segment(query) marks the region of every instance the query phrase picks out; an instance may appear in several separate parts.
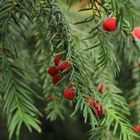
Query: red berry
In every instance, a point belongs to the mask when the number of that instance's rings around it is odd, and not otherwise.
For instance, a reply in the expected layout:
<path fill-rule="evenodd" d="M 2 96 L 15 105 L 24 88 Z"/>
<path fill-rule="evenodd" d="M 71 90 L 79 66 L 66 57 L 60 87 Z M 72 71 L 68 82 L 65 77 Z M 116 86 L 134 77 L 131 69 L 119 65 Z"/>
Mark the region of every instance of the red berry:
<path fill-rule="evenodd" d="M 54 85 L 58 84 L 58 83 L 62 78 L 63 77 L 59 74 L 58 74 L 54 76 L 52 82 Z"/>
<path fill-rule="evenodd" d="M 75 96 L 75 88 L 73 87 L 68 87 L 64 92 L 64 97 L 69 100 L 73 100 Z"/>
<path fill-rule="evenodd" d="M 98 107 L 99 107 L 98 103 L 94 103 L 93 105 L 96 110 L 97 111 L 98 111 Z"/>
<path fill-rule="evenodd" d="M 55 66 L 56 65 L 58 65 L 62 58 L 62 56 L 61 55 L 57 55 L 54 59 Z"/>
<path fill-rule="evenodd" d="M 138 67 L 140 68 L 140 63 L 138 63 Z"/>
<path fill-rule="evenodd" d="M 95 104 L 95 101 L 93 105 L 97 112 L 97 114 L 99 118 L 103 116 L 104 112 L 103 107 L 102 105 L 98 105 L 100 104 L 96 102 Z"/>
<path fill-rule="evenodd" d="M 91 98 L 86 97 L 86 101 L 91 104 L 90 105 L 90 106 L 94 106 L 95 108 L 95 100 L 93 99 L 89 99 Z"/>
<path fill-rule="evenodd" d="M 90 103 L 90 105 L 94 107 L 97 112 L 97 114 L 99 118 L 103 116 L 104 112 L 103 107 L 102 105 L 98 105 L 100 104 L 93 99 L 91 100 L 90 98 L 86 97 L 86 101 Z M 94 114 L 95 114 L 95 113 L 94 112 Z"/>
<path fill-rule="evenodd" d="M 66 61 L 64 62 L 62 62 L 58 67 L 59 70 L 62 71 L 66 70 L 67 69 L 68 69 L 71 65 L 72 64 Z"/>
<path fill-rule="evenodd" d="M 137 125 L 133 127 L 133 129 L 136 133 L 140 134 L 140 125 Z"/>
<path fill-rule="evenodd" d="M 52 76 L 54 76 L 58 74 L 58 69 L 54 66 L 53 66 L 48 69 L 48 73 Z"/>
<path fill-rule="evenodd" d="M 106 31 L 111 32 L 116 31 L 117 27 L 117 19 L 114 17 L 111 18 L 103 22 L 103 29 Z"/>
<path fill-rule="evenodd" d="M 101 93 L 103 93 L 103 84 L 100 84 L 98 88 L 98 92 Z"/>
<path fill-rule="evenodd" d="M 94 99 L 94 97 L 91 101 L 91 105 L 95 107 L 93 108 L 95 108 L 96 103 Z"/>
<path fill-rule="evenodd" d="M 67 69 L 63 71 L 63 74 L 67 74 L 71 72 L 71 69 Z"/>
<path fill-rule="evenodd" d="M 91 99 L 87 97 L 86 96 L 86 101 L 89 103 L 91 103 Z"/>
<path fill-rule="evenodd" d="M 137 38 L 139 41 L 140 39 L 140 27 L 135 27 L 133 30 L 133 36 Z"/>
<path fill-rule="evenodd" d="M 98 111 L 98 117 L 102 117 L 104 113 L 103 107 L 104 106 L 100 105 L 98 107 L 97 113 Z"/>

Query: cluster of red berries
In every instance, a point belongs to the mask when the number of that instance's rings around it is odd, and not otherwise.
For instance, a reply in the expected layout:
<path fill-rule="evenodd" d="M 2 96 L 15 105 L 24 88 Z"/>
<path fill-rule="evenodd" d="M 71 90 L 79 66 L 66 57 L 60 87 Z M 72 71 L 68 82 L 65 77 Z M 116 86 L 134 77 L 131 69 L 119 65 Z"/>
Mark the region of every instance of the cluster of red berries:
<path fill-rule="evenodd" d="M 52 83 L 55 85 L 57 85 L 62 79 L 64 75 L 69 73 L 71 70 L 71 63 L 70 63 L 67 61 L 65 61 L 63 60 L 61 55 L 59 55 L 55 57 L 54 60 L 54 64 L 56 65 L 49 67 L 48 72 L 51 77 L 52 75 Z"/>
<path fill-rule="evenodd" d="M 96 103 L 94 99 L 92 99 L 86 98 L 87 102 L 89 102 L 91 106 L 92 106 L 96 109 L 98 117 L 102 117 L 104 112 L 102 105 L 99 105 L 97 101 Z M 134 131 L 138 134 L 140 134 L 140 125 L 135 125 L 133 128 Z M 98 92 L 102 94 L 103 92 L 103 84 L 100 84 L 98 88 Z M 139 67 L 140 67 L 140 66 L 139 65 Z"/>
<path fill-rule="evenodd" d="M 56 85 L 62 80 L 63 76 L 71 72 L 71 68 L 72 64 L 70 62 L 63 60 L 62 55 L 59 55 L 55 57 L 54 60 L 54 64 L 56 65 L 49 67 L 48 72 L 51 77 L 52 75 L 52 82 L 55 86 Z M 74 86 L 73 85 L 72 83 L 64 92 L 64 97 L 68 99 L 68 100 L 72 100 L 74 99 L 76 90 Z"/>
<path fill-rule="evenodd" d="M 100 119 L 104 114 L 104 111 L 103 106 L 96 101 L 95 100 L 94 98 L 90 99 L 91 98 L 86 97 L 86 101 L 90 104 L 90 107 L 94 107 L 96 109 L 97 115 Z M 98 88 L 98 92 L 102 94 L 103 92 L 103 84 L 100 84 Z M 96 115 L 96 114 L 95 113 L 95 115 Z"/>
<path fill-rule="evenodd" d="M 138 134 L 140 134 L 140 125 L 137 125 L 133 127 L 133 130 Z"/>
<path fill-rule="evenodd" d="M 90 106 L 95 108 L 97 113 L 98 118 L 99 117 L 102 117 L 104 113 L 103 106 L 96 101 L 95 100 L 94 98 L 91 99 L 87 97 L 86 100 L 90 105 Z"/>
<path fill-rule="evenodd" d="M 117 29 L 117 21 L 116 17 L 112 17 L 110 18 L 102 23 L 104 24 L 102 25 L 104 30 L 110 32 L 116 31 Z M 140 27 L 135 27 L 133 30 L 133 34 L 131 35 L 129 35 L 133 38 L 138 38 L 136 39 L 140 40 Z"/>
<path fill-rule="evenodd" d="M 116 17 L 113 17 L 103 22 L 103 26 L 102 24 L 104 30 L 110 32 L 116 31 L 117 27 L 117 21 Z M 136 27 L 133 29 L 133 33 L 131 34 L 130 35 L 130 36 L 132 39 L 137 38 L 135 39 L 140 40 L 140 27 Z M 138 65 L 140 68 L 140 63 Z"/>

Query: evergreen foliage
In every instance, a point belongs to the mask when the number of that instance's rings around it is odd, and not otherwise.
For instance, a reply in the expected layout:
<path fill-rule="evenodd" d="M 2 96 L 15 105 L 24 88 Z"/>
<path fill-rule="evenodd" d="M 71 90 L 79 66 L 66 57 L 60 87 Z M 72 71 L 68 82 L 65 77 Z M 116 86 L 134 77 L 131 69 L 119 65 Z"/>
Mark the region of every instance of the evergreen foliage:
<path fill-rule="evenodd" d="M 133 129 L 133 125 L 140 123 L 140 93 L 140 79 L 139 59 L 140 43 L 138 39 L 132 36 L 132 31 L 136 24 L 134 18 L 140 17 L 138 4 L 139 2 L 131 0 L 90 0 L 86 8 L 81 8 L 79 13 L 71 10 L 74 0 L 69 0 L 62 2 L 62 0 L 0 0 L 0 116 L 7 119 L 7 127 L 9 134 L 9 139 L 12 139 L 14 135 L 19 139 L 21 129 L 24 124 L 31 133 L 34 128 L 41 134 L 41 124 L 40 117 L 45 116 L 49 121 L 54 121 L 58 118 L 65 119 L 65 115 L 70 112 L 72 117 L 81 113 L 85 123 L 90 125 L 89 136 L 90 140 L 121 140 L 135 140 L 140 139 L 140 137 Z M 63 56 L 63 61 L 70 62 L 71 68 L 68 74 L 61 73 L 63 77 L 55 87 L 51 81 L 52 79 L 48 73 L 48 68 L 54 65 L 54 58 L 59 55 Z M 132 74 L 129 78 L 135 80 L 134 86 L 129 91 L 125 89 L 119 84 L 120 74 L 124 67 L 124 62 L 131 66 Z M 102 26 L 103 22 L 111 17 L 116 17 L 117 21 L 117 30 L 114 32 L 106 32 Z M 71 86 L 73 85 L 76 91 L 74 101 L 67 101 L 63 96 L 64 91 Z M 87 98 L 96 100 L 103 108 L 103 117 L 98 117 L 98 110 L 87 101 Z M 103 84 L 103 94 L 99 93 L 98 88 L 99 84 Z M 37 103 L 41 101 L 44 105 L 40 107 Z M 135 114 L 135 119 L 130 118 Z M 82 13 L 89 11 L 89 14 Z"/>

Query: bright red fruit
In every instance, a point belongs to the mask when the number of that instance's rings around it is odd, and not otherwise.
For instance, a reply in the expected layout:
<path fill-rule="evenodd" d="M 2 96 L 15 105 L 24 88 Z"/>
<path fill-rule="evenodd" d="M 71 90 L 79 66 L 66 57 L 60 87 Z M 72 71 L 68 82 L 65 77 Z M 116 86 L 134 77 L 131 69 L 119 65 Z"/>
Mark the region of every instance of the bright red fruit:
<path fill-rule="evenodd" d="M 71 69 L 67 69 L 63 71 L 63 74 L 67 74 L 71 72 Z"/>
<path fill-rule="evenodd" d="M 91 99 L 87 97 L 86 96 L 86 101 L 89 103 L 91 103 Z"/>
<path fill-rule="evenodd" d="M 56 65 L 58 65 L 62 58 L 62 56 L 61 55 L 57 55 L 54 59 L 55 66 Z"/>
<path fill-rule="evenodd" d="M 58 69 L 54 66 L 53 66 L 48 69 L 48 73 L 52 76 L 54 76 L 58 74 Z"/>
<path fill-rule="evenodd" d="M 103 84 L 100 84 L 98 88 L 98 92 L 101 93 L 103 93 Z"/>
<path fill-rule="evenodd" d="M 91 105 L 94 106 L 95 110 L 96 108 L 96 101 L 93 99 L 95 98 L 91 99 Z"/>
<path fill-rule="evenodd" d="M 106 31 L 111 32 L 116 31 L 117 27 L 117 19 L 114 17 L 111 18 L 103 22 L 103 29 Z"/>
<path fill-rule="evenodd" d="M 91 99 L 87 97 L 86 100 L 89 104 L 90 102 L 90 105 L 94 107 L 97 112 L 97 114 L 99 118 L 103 116 L 104 113 L 103 106 L 101 105 L 93 99 Z"/>
<path fill-rule="evenodd" d="M 66 70 L 67 69 L 68 69 L 71 65 L 72 64 L 66 61 L 64 62 L 62 62 L 58 67 L 59 70 L 62 71 Z"/>
<path fill-rule="evenodd" d="M 133 129 L 136 133 L 140 134 L 140 125 L 137 125 L 133 127 Z"/>
<path fill-rule="evenodd" d="M 89 106 L 94 106 L 95 108 L 94 104 L 95 106 L 95 100 L 93 99 L 89 99 L 91 98 L 86 97 L 86 101 L 91 105 Z"/>
<path fill-rule="evenodd" d="M 140 68 L 140 63 L 138 63 L 138 67 Z"/>
<path fill-rule="evenodd" d="M 95 101 L 93 105 L 97 112 L 97 114 L 99 118 L 103 116 L 104 112 L 103 107 L 102 105 L 99 105 L 99 103 L 95 103 Z"/>
<path fill-rule="evenodd" d="M 63 77 L 59 74 L 58 74 L 54 76 L 52 82 L 55 86 L 62 78 Z"/>
<path fill-rule="evenodd" d="M 98 117 L 102 117 L 104 113 L 103 106 L 102 105 L 98 105 L 97 114 L 98 112 Z"/>
<path fill-rule="evenodd" d="M 140 27 L 135 27 L 133 30 L 133 36 L 137 38 L 139 41 L 140 39 Z"/>
<path fill-rule="evenodd" d="M 75 96 L 75 87 L 68 87 L 64 92 L 64 97 L 69 100 L 73 100 Z"/>

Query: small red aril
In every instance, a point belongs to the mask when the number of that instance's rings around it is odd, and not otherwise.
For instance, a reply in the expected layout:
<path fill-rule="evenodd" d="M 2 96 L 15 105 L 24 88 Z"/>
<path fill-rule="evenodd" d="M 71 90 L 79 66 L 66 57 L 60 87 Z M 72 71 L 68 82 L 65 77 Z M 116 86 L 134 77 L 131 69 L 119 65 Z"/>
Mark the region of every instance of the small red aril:
<path fill-rule="evenodd" d="M 140 40 L 140 27 L 135 27 L 133 30 L 133 36 L 139 40 Z"/>
<path fill-rule="evenodd" d="M 103 22 L 103 29 L 106 31 L 111 32 L 116 31 L 117 27 L 117 21 L 116 17 L 113 17 Z"/>
<path fill-rule="evenodd" d="M 71 67 L 71 63 L 70 63 L 67 61 L 63 62 L 58 66 L 59 67 L 57 68 L 61 71 L 63 71 Z"/>
<path fill-rule="evenodd" d="M 65 70 L 64 69 L 63 74 L 67 74 L 71 72 L 71 68 L 70 70 L 69 68 Z"/>
<path fill-rule="evenodd" d="M 86 100 L 90 105 L 90 107 L 93 106 L 95 107 L 95 100 L 93 98 L 91 99 L 87 97 L 86 96 Z"/>
<path fill-rule="evenodd" d="M 101 118 L 102 117 L 104 113 L 103 106 L 96 102 L 97 103 L 93 103 L 95 104 L 93 105 L 97 112 L 98 117 Z"/>
<path fill-rule="evenodd" d="M 87 97 L 86 96 L 86 101 L 89 103 L 91 103 L 91 99 Z"/>
<path fill-rule="evenodd" d="M 102 117 L 104 113 L 103 106 L 102 105 L 98 105 L 98 111 L 97 109 L 98 115 L 98 117 Z"/>
<path fill-rule="evenodd" d="M 91 105 L 95 107 L 93 108 L 96 108 L 96 102 L 93 97 L 91 100 Z"/>
<path fill-rule="evenodd" d="M 49 68 L 48 71 L 48 72 L 52 77 L 58 74 L 58 70 L 57 67 L 53 66 Z"/>
<path fill-rule="evenodd" d="M 73 87 L 68 87 L 64 92 L 64 97 L 69 100 L 73 100 L 75 96 L 75 91 L 76 93 L 75 87 L 71 86 Z"/>
<path fill-rule="evenodd" d="M 91 106 L 95 108 L 96 111 L 99 118 L 101 118 L 102 117 L 104 113 L 103 106 L 99 104 L 99 103 L 94 100 L 94 97 L 93 99 L 87 98 L 86 97 L 86 101 L 89 103 L 90 103 Z M 95 112 L 94 113 L 95 115 Z"/>
<path fill-rule="evenodd" d="M 133 129 L 136 133 L 140 134 L 140 125 L 137 125 L 133 127 Z"/>
<path fill-rule="evenodd" d="M 61 55 L 57 55 L 54 59 L 54 61 L 55 65 L 59 65 L 59 63 L 62 59 L 62 56 Z"/>
<path fill-rule="evenodd" d="M 62 78 L 63 77 L 59 74 L 58 74 L 54 76 L 52 82 L 54 85 L 58 84 Z"/>
<path fill-rule="evenodd" d="M 102 94 L 103 92 L 103 84 L 100 84 L 98 88 L 98 92 Z"/>

